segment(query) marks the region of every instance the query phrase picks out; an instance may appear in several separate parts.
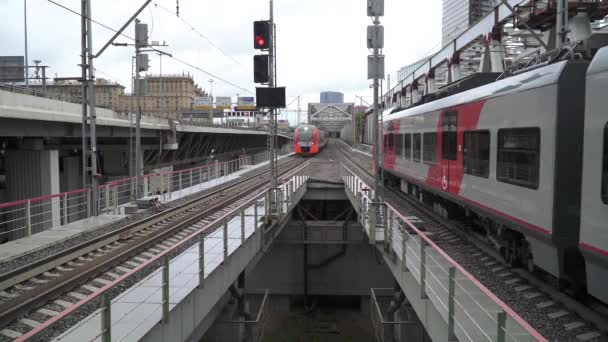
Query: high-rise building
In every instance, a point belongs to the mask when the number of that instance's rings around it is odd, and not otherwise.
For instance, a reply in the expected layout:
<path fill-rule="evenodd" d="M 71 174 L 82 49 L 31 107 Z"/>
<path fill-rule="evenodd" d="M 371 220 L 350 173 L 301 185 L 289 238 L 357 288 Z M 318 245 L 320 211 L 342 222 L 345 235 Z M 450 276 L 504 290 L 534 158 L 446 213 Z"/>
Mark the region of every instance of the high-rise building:
<path fill-rule="evenodd" d="M 340 92 L 325 91 L 320 93 L 320 103 L 327 104 L 340 104 L 344 103 L 344 94 Z"/>
<path fill-rule="evenodd" d="M 459 34 L 463 32 L 489 12 L 496 5 L 496 0 L 443 0 L 442 36 L 442 46 L 444 46 L 451 41 L 456 38 Z"/>

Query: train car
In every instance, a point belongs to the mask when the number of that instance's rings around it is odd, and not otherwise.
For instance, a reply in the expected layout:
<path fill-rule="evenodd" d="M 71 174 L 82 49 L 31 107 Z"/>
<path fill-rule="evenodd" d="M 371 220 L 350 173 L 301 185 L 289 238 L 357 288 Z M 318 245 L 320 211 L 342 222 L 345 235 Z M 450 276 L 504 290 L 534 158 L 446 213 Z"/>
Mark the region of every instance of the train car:
<path fill-rule="evenodd" d="M 296 128 L 294 136 L 294 150 L 295 154 L 306 156 L 310 156 L 318 154 L 323 148 L 327 142 L 326 132 L 314 126 L 310 125 L 301 125 Z"/>
<path fill-rule="evenodd" d="M 384 118 L 383 165 L 387 181 L 429 205 L 445 217 L 460 217 L 470 221 L 511 264 L 524 264 L 530 269 L 540 269 L 571 284 L 584 280 L 584 261 L 579 248 L 582 158 L 585 100 L 585 76 L 589 61 L 561 61 L 454 95 L 390 114 Z"/>
<path fill-rule="evenodd" d="M 581 215 L 581 231 L 580 246 L 586 263 L 587 290 L 590 294 L 608 304 L 608 231 L 608 114 L 606 110 L 606 89 L 608 89 L 608 47 L 599 50 L 589 68 L 587 75 L 585 121 L 585 134 L 583 160 L 582 200 Z"/>

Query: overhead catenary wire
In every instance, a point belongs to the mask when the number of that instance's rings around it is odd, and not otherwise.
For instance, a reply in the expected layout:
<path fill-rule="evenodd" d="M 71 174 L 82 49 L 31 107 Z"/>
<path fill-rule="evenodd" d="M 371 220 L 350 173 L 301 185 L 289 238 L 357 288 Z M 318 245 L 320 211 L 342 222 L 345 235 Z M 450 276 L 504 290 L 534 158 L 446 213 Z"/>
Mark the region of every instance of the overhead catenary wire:
<path fill-rule="evenodd" d="M 154 6 L 166 12 L 171 15 L 174 15 L 178 19 L 192 31 L 197 34 L 214 48 L 216 49 L 226 57 L 230 59 L 235 63 L 240 65 L 240 62 L 232 56 L 228 54 L 205 35 L 202 33 L 191 24 L 181 17 L 182 16 L 177 15 L 161 5 L 156 2 L 152 2 Z"/>
<path fill-rule="evenodd" d="M 239 86 L 208 71 L 178 58 L 174 56 L 167 56 L 170 58 L 180 63 L 210 76 L 226 84 L 238 89 L 246 92 L 250 94 L 254 94 L 255 93 L 243 87 Z M 49 2 L 72 13 L 82 17 L 82 14 L 64 5 L 53 0 L 46 0 Z M 91 18 L 85 17 L 93 23 L 115 33 L 119 31 L 115 29 Z M 134 38 L 122 32 L 120 35 L 134 42 L 136 41 Z"/>

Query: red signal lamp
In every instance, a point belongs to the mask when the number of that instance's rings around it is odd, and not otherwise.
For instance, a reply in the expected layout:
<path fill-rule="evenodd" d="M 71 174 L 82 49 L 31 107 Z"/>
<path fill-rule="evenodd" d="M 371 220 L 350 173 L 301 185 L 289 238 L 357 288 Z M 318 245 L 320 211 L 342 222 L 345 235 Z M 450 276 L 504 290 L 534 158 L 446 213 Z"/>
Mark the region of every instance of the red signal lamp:
<path fill-rule="evenodd" d="M 265 39 L 261 36 L 256 36 L 256 41 L 259 47 L 265 47 L 266 43 Z"/>

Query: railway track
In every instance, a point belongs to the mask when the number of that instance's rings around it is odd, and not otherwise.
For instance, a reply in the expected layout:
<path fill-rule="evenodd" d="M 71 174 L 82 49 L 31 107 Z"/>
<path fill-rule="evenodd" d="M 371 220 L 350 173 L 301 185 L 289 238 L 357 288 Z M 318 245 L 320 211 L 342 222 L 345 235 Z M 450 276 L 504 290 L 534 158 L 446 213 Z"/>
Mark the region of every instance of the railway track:
<path fill-rule="evenodd" d="M 247 201 L 267 183 L 266 169 L 244 178 L 241 182 L 230 184 L 180 205 L 128 225 L 118 230 L 85 242 L 67 249 L 50 257 L 0 275 L 0 341 L 7 341 L 17 338 L 56 315 L 120 276 L 178 243 L 184 238 L 224 215 L 234 208 Z M 304 168 L 300 158 L 291 158 L 279 166 L 279 173 L 284 175 Z"/>
<path fill-rule="evenodd" d="M 403 193 L 397 189 L 385 188 L 382 196 L 394 206 L 409 216 L 416 216 L 420 221 L 421 227 L 432 240 L 535 328 L 551 341 L 607 341 L 606 331 L 601 331 L 608 327 L 608 317 L 602 313 L 560 291 L 552 284 L 545 281 L 540 277 L 523 269 L 510 267 L 500 255 L 484 241 L 483 237 L 475 235 L 470 222 L 446 219 L 439 208 L 432 208 Z M 355 152 L 341 142 L 332 142 L 339 154 L 339 158 L 370 185 L 373 181 L 371 157 Z"/>

